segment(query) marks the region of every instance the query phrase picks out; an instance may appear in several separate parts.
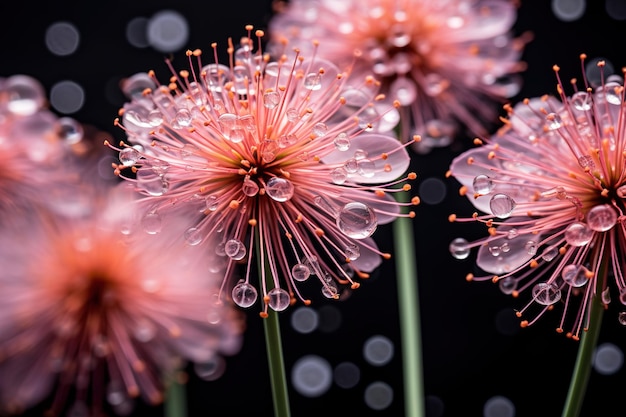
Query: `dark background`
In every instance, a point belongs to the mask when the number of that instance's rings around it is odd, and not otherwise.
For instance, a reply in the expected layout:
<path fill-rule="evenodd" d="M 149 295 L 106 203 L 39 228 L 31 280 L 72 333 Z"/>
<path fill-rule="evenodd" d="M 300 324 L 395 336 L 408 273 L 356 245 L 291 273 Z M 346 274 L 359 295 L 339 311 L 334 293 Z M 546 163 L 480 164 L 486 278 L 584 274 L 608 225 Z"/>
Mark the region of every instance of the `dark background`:
<path fill-rule="evenodd" d="M 448 190 L 441 203 L 419 205 L 414 223 L 422 329 L 425 392 L 428 397 L 429 417 L 482 417 L 485 402 L 497 394 L 508 398 L 515 405 L 515 417 L 560 416 L 576 354 L 577 343 L 554 332 L 556 317 L 548 317 L 532 328 L 521 330 L 512 312 L 523 305 L 527 298 L 514 299 L 504 295 L 491 283 L 467 283 L 463 277 L 472 270 L 472 260 L 458 261 L 450 256 L 447 247 L 452 239 L 461 235 L 469 239 L 482 235 L 483 228 L 448 223 L 447 217 L 451 212 L 467 215 L 474 211 L 467 200 L 457 194 L 458 183 L 443 177 L 452 159 L 469 145 L 469 141 L 453 148 L 437 149 L 427 155 L 414 155 L 413 164 L 418 174 L 417 187 L 428 178 L 443 180 Z M 123 133 L 112 124 L 124 100 L 118 88 L 119 79 L 140 71 L 165 70 L 162 53 L 150 48 L 135 48 L 125 38 L 125 25 L 136 16 L 150 16 L 163 9 L 177 10 L 186 17 L 190 30 L 188 43 L 174 57 L 177 68 L 186 67 L 185 48 L 210 50 L 211 41 L 223 45 L 229 36 L 237 38 L 243 34 L 245 23 L 265 29 L 272 12 L 270 0 L 219 2 L 174 0 L 89 2 L 51 1 L 37 5 L 26 1 L 12 2 L 11 11 L 3 10 L 0 26 L 0 77 L 23 73 L 39 78 L 47 91 L 57 82 L 68 78 L 83 86 L 86 96 L 82 110 L 70 115 L 83 123 L 91 124 L 121 139 Z M 324 358 L 333 366 L 348 360 L 361 368 L 360 382 L 353 388 L 343 389 L 334 384 L 324 395 L 308 399 L 290 387 L 292 416 L 316 415 L 403 416 L 403 399 L 396 285 L 394 262 L 389 260 L 345 302 L 322 301 L 313 305 L 323 319 L 331 307 L 341 317 L 332 330 L 321 327 L 309 334 L 300 334 L 289 325 L 293 308 L 281 314 L 284 353 L 288 375 L 295 360 L 313 353 Z M 580 77 L 579 53 L 606 58 L 618 69 L 626 64 L 624 46 L 626 22 L 613 19 L 604 10 L 604 1 L 589 1 L 585 15 L 573 22 L 560 21 L 552 12 L 549 1 L 522 1 L 514 33 L 531 31 L 535 38 L 526 48 L 522 59 L 528 63 L 522 91 L 514 100 L 556 92 L 552 64 L 559 64 L 563 78 Z M 188 391 L 189 416 L 273 416 L 262 324 L 255 308 L 250 313 L 242 351 L 228 360 L 225 376 L 214 382 L 201 381 L 191 373 Z M 623 414 L 622 394 L 626 380 L 626 370 L 607 376 L 593 372 L 581 417 Z M 45 29 L 52 23 L 62 20 L 73 23 L 82 34 L 78 52 L 62 58 L 49 53 L 44 42 Z M 365 361 L 362 352 L 364 341 L 375 334 L 390 338 L 396 351 L 390 363 L 376 368 Z M 395 390 L 392 404 L 383 411 L 371 410 L 363 400 L 365 387 L 376 380 L 388 383 Z M 606 314 L 599 343 L 609 342 L 624 348 L 624 329 L 617 323 L 615 306 Z M 375 238 L 384 250 L 392 251 L 391 227 L 381 227 Z M 137 406 L 136 415 L 161 416 L 162 408 Z"/>

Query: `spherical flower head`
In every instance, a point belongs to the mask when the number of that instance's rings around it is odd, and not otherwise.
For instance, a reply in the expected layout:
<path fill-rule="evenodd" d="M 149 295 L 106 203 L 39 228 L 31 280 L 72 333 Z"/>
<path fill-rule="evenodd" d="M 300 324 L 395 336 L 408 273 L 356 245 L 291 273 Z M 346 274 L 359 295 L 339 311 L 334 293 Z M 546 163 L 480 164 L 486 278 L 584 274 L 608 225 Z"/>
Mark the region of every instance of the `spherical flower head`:
<path fill-rule="evenodd" d="M 341 2 L 329 0 L 293 0 L 282 3 L 269 23 L 270 50 L 281 53 L 284 40 L 303 48 L 314 39 L 323 45 L 319 52 L 321 56 L 333 62 L 346 64 L 356 49 L 360 52 L 355 69 L 356 73 L 372 73 L 383 83 L 381 91 L 391 100 L 398 100 L 402 106 L 402 135 L 419 134 L 422 139 L 413 149 L 426 154 L 431 148 L 449 145 L 463 125 L 473 135 L 484 135 L 497 120 L 498 108 L 494 105 L 518 93 L 521 80 L 517 74 L 526 67 L 519 59 L 528 36 L 513 38 L 510 31 L 516 17 L 516 3 L 509 0 L 462 0 L 440 1 L 410 0 L 350 0 Z"/>
<path fill-rule="evenodd" d="M 167 228 L 158 236 L 130 232 L 131 211 L 118 205 L 129 200 L 116 192 L 99 190 L 110 198 L 110 207 L 99 204 L 105 199 L 94 199 L 96 207 L 91 215 L 73 219 L 50 212 L 47 216 L 29 218 L 28 227 L 7 227 L 0 236 L 0 263 L 3 267 L 0 284 L 0 413 L 19 413 L 51 397 L 50 415 L 76 415 L 99 415 L 102 411 L 128 412 L 137 396 L 152 404 L 158 404 L 163 398 L 164 378 L 172 378 L 186 360 L 205 365 L 223 355 L 235 353 L 239 349 L 242 326 L 240 313 L 224 303 L 216 302 L 221 276 L 196 247 L 180 244 L 180 231 Z"/>
<path fill-rule="evenodd" d="M 0 79 L 0 151 L 3 156 L 3 162 L 0 168 L 0 223 L 14 222 L 24 218 L 24 213 L 60 201 L 53 193 L 67 181 L 78 179 L 76 173 L 70 169 L 71 159 L 77 156 L 76 152 L 84 137 L 84 129 L 80 123 L 69 117 L 59 117 L 46 108 L 46 94 L 39 81 L 27 75 L 14 75 Z"/>
<path fill-rule="evenodd" d="M 372 237 L 378 225 L 387 223 L 400 216 L 414 216 L 401 210 L 402 206 L 417 203 L 399 203 L 389 194 L 411 190 L 407 180 L 416 178 L 414 173 L 403 176 L 409 165 L 407 147 L 392 136 L 377 133 L 376 128 L 388 123 L 395 107 L 380 108 L 377 104 L 378 84 L 372 77 L 352 78 L 349 67 L 341 70 L 331 63 L 311 55 L 273 61 L 259 49 L 255 51 L 250 28 L 238 48 L 229 43 L 229 66 L 218 63 L 216 48 L 214 64 L 202 65 L 200 51 L 189 51 L 190 70 L 174 71 L 168 85 L 160 85 L 152 75 L 140 74 L 128 79 L 124 88 L 132 100 L 123 107 L 121 122 L 131 144 L 120 144 L 120 163 L 116 168 L 117 173 L 134 184 L 143 197 L 140 202 L 145 212 L 143 223 L 148 233 L 158 233 L 160 226 L 173 211 L 188 218 L 189 228 L 185 233 L 189 245 L 205 245 L 208 254 L 216 253 L 226 267 L 224 290 L 240 307 L 251 307 L 261 296 L 263 317 L 268 307 L 280 312 L 299 298 L 306 304 L 311 301 L 300 294 L 298 285 L 312 277 L 320 282 L 323 294 L 329 298 L 338 298 L 343 287 L 358 287 L 357 277 L 366 277 L 387 255 L 379 251 Z M 218 243 L 207 247 L 204 241 L 213 236 L 219 236 Z M 259 291 L 250 280 L 258 271 Z M 255 31 L 259 44 L 264 33 Z"/>
<path fill-rule="evenodd" d="M 469 280 L 492 280 L 498 283 L 502 291 L 515 297 L 526 291 L 532 292 L 532 300 L 517 313 L 524 327 L 534 323 L 538 317 L 564 302 L 562 315 L 557 330 L 562 332 L 565 325 L 571 326 L 565 333 L 577 340 L 585 327 L 593 300 L 597 298 L 607 306 L 611 300 L 610 292 L 622 303 L 626 305 L 626 288 L 623 271 L 626 243 L 624 217 L 626 190 L 626 132 L 623 78 L 617 75 L 602 76 L 599 85 L 591 85 L 584 74 L 584 54 L 582 57 L 584 86 L 578 90 L 576 78 L 571 80 L 573 94 L 567 96 L 559 75 L 559 68 L 555 66 L 559 97 L 547 96 L 525 100 L 514 107 L 507 107 L 509 115 L 500 131 L 488 140 L 475 140 L 482 146 L 464 152 L 452 162 L 450 172 L 462 185 L 461 190 L 482 214 L 477 213 L 470 219 L 461 219 L 452 214 L 451 221 L 478 221 L 488 226 L 489 236 L 471 244 L 463 238 L 456 238 L 450 245 L 451 254 L 460 259 L 468 257 L 472 249 L 478 247 L 476 266 L 492 275 L 482 276 L 467 275 Z M 601 71 L 605 64 L 601 61 L 597 64 Z"/>

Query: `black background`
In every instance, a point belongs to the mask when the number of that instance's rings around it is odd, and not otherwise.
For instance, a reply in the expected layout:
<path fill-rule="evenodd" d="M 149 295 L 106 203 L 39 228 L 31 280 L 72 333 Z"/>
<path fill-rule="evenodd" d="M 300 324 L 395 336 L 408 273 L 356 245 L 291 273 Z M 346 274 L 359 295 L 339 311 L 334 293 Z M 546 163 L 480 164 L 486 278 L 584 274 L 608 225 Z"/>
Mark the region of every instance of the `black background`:
<path fill-rule="evenodd" d="M 449 223 L 446 216 L 453 212 L 467 215 L 473 211 L 467 200 L 457 194 L 458 183 L 443 177 L 452 159 L 469 145 L 469 141 L 453 148 L 437 149 L 427 155 L 414 155 L 413 165 L 419 176 L 416 186 L 431 176 L 446 181 L 447 195 L 439 205 L 420 204 L 414 222 L 422 328 L 425 392 L 429 399 L 429 417 L 481 417 L 484 403 L 496 394 L 509 398 L 516 407 L 516 417 L 560 416 L 576 354 L 577 343 L 554 332 L 556 317 L 548 317 L 532 328 L 520 330 L 512 310 L 526 302 L 523 297 L 518 300 L 503 295 L 490 283 L 467 283 L 463 277 L 472 270 L 472 260 L 458 261 L 450 256 L 447 247 L 452 238 L 462 235 L 469 239 L 482 235 L 482 228 Z M 26 1 L 12 2 L 10 11 L 3 9 L 0 26 L 0 76 L 27 74 L 38 78 L 48 91 L 59 80 L 70 79 L 84 87 L 87 99 L 83 108 L 70 116 L 122 138 L 123 134 L 112 123 L 123 100 L 117 84 L 122 77 L 151 69 L 164 71 L 163 54 L 150 48 L 137 49 L 125 39 L 125 25 L 136 16 L 150 16 L 163 9 L 177 10 L 187 18 L 190 30 L 188 43 L 174 57 L 177 68 L 186 67 L 185 48 L 208 50 L 212 41 L 225 46 L 226 38 L 242 36 L 245 23 L 265 29 L 272 12 L 270 0 L 212 2 L 151 0 L 92 2 L 51 1 L 37 5 Z M 334 385 L 321 397 L 308 398 L 289 388 L 293 417 L 314 415 L 403 416 L 403 399 L 396 285 L 393 261 L 388 261 L 346 301 L 333 303 L 342 315 L 337 330 L 299 334 L 289 324 L 291 309 L 281 314 L 284 353 L 288 372 L 295 361 L 308 353 L 323 356 L 332 366 L 351 360 L 362 370 L 359 385 L 347 390 Z M 580 77 L 579 53 L 606 58 L 618 69 L 626 63 L 624 48 L 626 22 L 611 19 L 604 10 L 604 1 L 589 1 L 585 15 L 574 22 L 562 22 L 553 15 L 549 1 L 522 1 L 514 30 L 517 35 L 530 30 L 535 38 L 526 48 L 522 59 L 528 63 L 522 91 L 514 100 L 556 92 L 552 64 L 559 64 L 563 78 Z M 273 416 L 262 324 L 256 309 L 250 311 L 242 352 L 228 359 L 226 374 L 216 382 L 202 382 L 192 374 L 187 393 L 190 416 Z M 607 376 L 593 372 L 581 417 L 624 415 L 622 396 L 626 371 Z M 49 53 L 43 40 L 47 26 L 60 20 L 72 22 L 82 34 L 79 51 L 65 58 Z M 377 333 L 392 339 L 396 350 L 392 362 L 382 367 L 370 366 L 361 355 L 364 340 Z M 394 401 L 386 410 L 374 411 L 366 406 L 363 399 L 364 388 L 373 381 L 386 381 L 394 390 Z M 616 323 L 616 305 L 611 314 L 606 314 L 599 341 L 624 346 L 624 329 Z M 391 227 L 381 227 L 375 238 L 384 250 L 392 251 Z M 161 416 L 162 408 L 137 406 L 136 415 Z M 331 301 L 322 301 L 311 307 L 318 309 Z M 37 415 L 41 409 L 33 409 L 30 414 Z"/>

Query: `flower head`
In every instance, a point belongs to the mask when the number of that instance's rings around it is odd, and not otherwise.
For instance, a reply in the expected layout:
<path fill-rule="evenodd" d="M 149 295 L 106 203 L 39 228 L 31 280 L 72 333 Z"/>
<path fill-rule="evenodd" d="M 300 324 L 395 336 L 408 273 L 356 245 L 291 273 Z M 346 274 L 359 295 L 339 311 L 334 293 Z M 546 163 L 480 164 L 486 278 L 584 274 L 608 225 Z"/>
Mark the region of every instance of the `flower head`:
<path fill-rule="evenodd" d="M 475 221 L 485 223 L 490 235 L 471 244 L 461 237 L 450 243 L 451 254 L 460 259 L 468 257 L 472 248 L 478 248 L 476 265 L 489 274 L 484 276 L 467 275 L 469 280 L 492 280 L 498 283 L 502 291 L 516 297 L 526 291 L 532 292 L 532 300 L 516 314 L 523 318 L 522 327 L 534 323 L 539 316 L 561 304 L 563 310 L 557 330 L 561 333 L 568 324 L 567 335 L 577 339 L 587 320 L 592 301 L 596 296 L 607 306 L 612 291 L 622 304 L 626 304 L 626 284 L 623 270 L 626 244 L 625 206 L 626 188 L 626 125 L 623 82 L 620 76 L 601 77 L 599 85 L 590 85 L 585 74 L 583 87 L 578 90 L 576 79 L 572 79 L 573 94 L 567 96 L 559 75 L 559 68 L 555 66 L 559 97 L 549 96 L 525 100 L 514 107 L 505 106 L 509 114 L 502 129 L 488 140 L 475 140 L 483 146 L 466 151 L 452 162 L 450 172 L 462 185 L 461 190 L 482 214 L 477 213 L 470 219 L 461 219 L 452 214 L 451 221 Z M 602 70 L 605 63 L 601 61 L 597 64 Z"/>
<path fill-rule="evenodd" d="M 83 138 L 84 131 L 82 125 L 72 118 L 64 117 L 60 118 L 46 108 L 46 96 L 42 85 L 34 78 L 24 75 L 13 75 L 6 78 L 0 78 L 0 151 L 3 156 L 3 162 L 0 166 L 0 222 L 7 223 L 7 218 L 16 221 L 34 208 L 49 205 L 54 202 L 58 202 L 54 195 L 58 185 L 67 182 L 72 177 L 69 159 L 75 157 L 76 146 Z"/>
<path fill-rule="evenodd" d="M 382 91 L 391 99 L 397 99 L 402 106 L 402 134 L 406 135 L 412 128 L 422 139 L 413 147 L 419 152 L 425 153 L 435 146 L 446 146 L 454 137 L 461 123 L 474 135 L 484 135 L 488 126 L 497 120 L 497 108 L 493 104 L 519 92 L 520 78 L 515 74 L 524 69 L 524 64 L 518 61 L 528 37 L 512 38 L 510 31 L 516 17 L 516 3 L 509 0 L 457 0 L 441 1 L 419 0 L 375 0 L 325 1 L 294 0 L 283 2 L 269 24 L 269 32 L 272 38 L 270 48 L 281 54 L 284 39 L 302 48 L 312 40 L 318 40 L 323 44 L 319 55 L 333 62 L 342 63 L 349 62 L 354 50 L 361 51 L 355 67 L 355 73 L 372 72 L 382 83 Z"/>
<path fill-rule="evenodd" d="M 235 353 L 239 348 L 242 325 L 238 312 L 224 303 L 215 302 L 221 276 L 207 258 L 199 255 L 199 249 L 179 243 L 180 232 L 172 225 L 158 236 L 130 232 L 131 211 L 119 209 L 129 201 L 120 188 L 113 191 L 99 190 L 93 194 L 91 215 L 72 218 L 51 212 L 44 216 L 30 216 L 27 227 L 7 227 L 0 236 L 0 263 L 3 269 L 0 284 L 0 413 L 18 413 L 43 401 L 54 391 L 50 410 L 53 416 L 63 411 L 93 415 L 106 410 L 119 411 L 128 410 L 137 395 L 152 404 L 162 400 L 163 376 L 169 377 L 187 360 L 206 364 L 220 355 Z M 108 199 L 111 206 L 102 205 Z"/>
<path fill-rule="evenodd" d="M 152 74 L 140 74 L 128 79 L 124 88 L 132 100 L 123 107 L 121 122 L 131 144 L 120 144 L 120 163 L 115 170 L 119 175 L 134 183 L 143 196 L 141 203 L 145 210 L 144 223 L 147 233 L 157 233 L 159 226 L 170 213 L 183 214 L 190 224 L 185 234 L 190 245 L 200 245 L 214 235 L 219 235 L 219 243 L 206 249 L 218 255 L 216 262 L 227 263 L 224 287 L 238 305 L 248 307 L 255 303 L 260 291 L 263 302 L 262 316 L 266 316 L 268 307 L 280 311 L 299 298 L 307 304 L 311 301 L 300 294 L 298 285 L 313 276 L 320 282 L 324 296 L 338 298 L 341 286 L 358 287 L 354 274 L 363 277 L 379 265 L 382 254 L 371 237 L 378 225 L 413 213 L 400 213 L 401 205 L 389 193 L 409 191 L 410 184 L 399 185 L 416 175 L 402 176 L 410 165 L 406 147 L 393 137 L 375 132 L 390 121 L 395 107 L 381 108 L 378 104 L 377 82 L 371 77 L 352 78 L 349 67 L 341 70 L 331 63 L 311 55 L 273 61 L 259 49 L 255 52 L 250 26 L 248 32 L 237 49 L 229 43 L 229 66 L 218 63 L 215 43 L 215 63 L 202 65 L 200 51 L 188 51 L 191 69 L 173 73 L 167 85 L 160 85 Z M 259 292 L 251 282 L 255 256 L 259 271 Z M 260 44 L 263 31 L 255 31 Z M 130 167 L 137 175 L 125 174 Z M 228 280 L 239 281 L 233 287 Z M 192 60 L 197 58 L 197 71 Z"/>

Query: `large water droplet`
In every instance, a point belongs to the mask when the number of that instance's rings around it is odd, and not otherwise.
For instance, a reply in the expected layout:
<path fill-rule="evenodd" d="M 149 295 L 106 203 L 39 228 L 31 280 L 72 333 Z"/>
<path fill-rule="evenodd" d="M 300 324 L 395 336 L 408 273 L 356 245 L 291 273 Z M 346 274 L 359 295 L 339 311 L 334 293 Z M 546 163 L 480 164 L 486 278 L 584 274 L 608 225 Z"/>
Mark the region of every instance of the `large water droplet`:
<path fill-rule="evenodd" d="M 591 109 L 591 105 L 592 101 L 591 96 L 588 92 L 580 91 L 573 94 L 570 99 L 571 103 L 576 110 L 587 111 Z"/>
<path fill-rule="evenodd" d="M 350 202 L 343 206 L 336 219 L 336 223 L 340 230 L 347 236 L 356 239 L 362 239 L 371 236 L 375 231 L 377 227 L 377 219 L 373 210 L 365 204 L 358 202 Z"/>
<path fill-rule="evenodd" d="M 499 280 L 498 283 L 499 289 L 505 294 L 509 295 L 513 293 L 517 288 L 517 280 L 514 278 L 509 276 Z"/>
<path fill-rule="evenodd" d="M 567 227 L 565 231 L 565 240 L 571 245 L 577 247 L 583 246 L 589 243 L 593 236 L 593 230 L 588 227 L 585 223 L 579 222 L 574 222 Z"/>
<path fill-rule="evenodd" d="M 193 246 L 197 245 L 202 242 L 202 237 L 201 233 L 198 228 L 192 227 L 191 227 L 184 232 L 184 238 L 187 244 Z"/>
<path fill-rule="evenodd" d="M 509 196 L 505 194 L 500 193 L 495 195 L 490 199 L 489 205 L 493 215 L 499 218 L 506 218 L 510 216 L 516 205 L 515 201 Z"/>
<path fill-rule="evenodd" d="M 230 239 L 225 243 L 224 248 L 225 255 L 234 260 L 239 260 L 243 259 L 246 255 L 247 251 L 245 246 L 240 240 L 236 239 Z"/>
<path fill-rule="evenodd" d="M 346 133 L 342 132 L 335 137 L 333 142 L 335 146 L 336 149 L 340 151 L 347 151 L 350 147 L 350 140 Z"/>
<path fill-rule="evenodd" d="M 289 293 L 285 290 L 281 288 L 274 288 L 268 292 L 269 300 L 269 307 L 276 311 L 283 311 L 289 306 L 290 302 L 290 298 Z"/>
<path fill-rule="evenodd" d="M 310 73 L 305 76 L 305 77 L 303 82 L 306 89 L 313 90 L 313 91 L 318 90 L 321 88 L 321 75 L 317 73 Z"/>
<path fill-rule="evenodd" d="M 493 191 L 495 186 L 492 179 L 486 175 L 481 174 L 475 177 L 473 181 L 473 186 L 474 192 L 483 195 L 488 194 Z"/>
<path fill-rule="evenodd" d="M 259 187 L 257 183 L 249 178 L 249 176 L 246 176 L 242 184 L 242 190 L 243 194 L 249 197 L 253 197 L 253 196 L 257 195 L 258 191 L 259 191 Z"/>
<path fill-rule="evenodd" d="M 232 298 L 235 303 L 242 308 L 246 308 L 252 306 L 256 302 L 257 298 L 257 290 L 250 284 L 242 280 L 240 280 L 237 285 L 233 288 L 232 293 Z"/>
<path fill-rule="evenodd" d="M 561 292 L 559 288 L 553 283 L 547 283 L 543 282 L 535 285 L 532 290 L 533 299 L 538 303 L 542 305 L 551 305 L 555 303 L 560 300 L 561 296 Z"/>
<path fill-rule="evenodd" d="M 301 282 L 305 281 L 309 278 L 310 274 L 310 270 L 308 266 L 304 265 L 305 264 L 298 263 L 293 266 L 291 270 L 292 276 L 294 280 Z"/>
<path fill-rule="evenodd" d="M 451 242 L 449 246 L 450 253 L 457 259 L 465 259 L 469 256 L 470 252 L 470 247 L 467 240 L 463 238 L 458 237 Z"/>
<path fill-rule="evenodd" d="M 131 147 L 123 148 L 119 153 L 119 159 L 123 166 L 127 167 L 132 166 L 140 160 L 141 156 L 139 152 L 135 149 Z"/>
<path fill-rule="evenodd" d="M 154 212 L 148 212 L 141 220 L 141 224 L 144 231 L 149 234 L 156 234 L 160 232 L 162 227 L 162 222 L 161 217 L 158 213 Z"/>
<path fill-rule="evenodd" d="M 272 92 L 267 92 L 263 94 L 263 104 L 265 108 L 272 109 L 276 107 L 277 107 L 280 102 L 280 96 L 278 92 L 274 91 Z"/>
<path fill-rule="evenodd" d="M 585 285 L 588 281 L 587 273 L 589 272 L 586 268 L 581 265 L 569 264 L 564 267 L 561 273 L 561 275 L 564 281 L 571 286 L 576 287 L 581 287 Z"/>
<path fill-rule="evenodd" d="M 279 202 L 283 202 L 287 201 L 291 199 L 294 193 L 294 186 L 291 181 L 284 178 L 276 177 L 271 177 L 267 182 L 265 189 L 267 195 L 274 200 Z"/>
<path fill-rule="evenodd" d="M 587 224 L 591 229 L 595 231 L 604 232 L 609 230 L 616 224 L 617 220 L 617 213 L 609 204 L 605 204 L 595 206 L 588 212 L 586 216 Z"/>
<path fill-rule="evenodd" d="M 332 180 L 334 184 L 344 184 L 348 177 L 348 173 L 345 168 L 341 167 L 336 167 L 338 168 L 333 169 L 330 174 Z"/>

